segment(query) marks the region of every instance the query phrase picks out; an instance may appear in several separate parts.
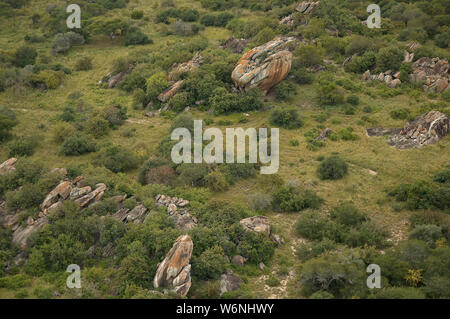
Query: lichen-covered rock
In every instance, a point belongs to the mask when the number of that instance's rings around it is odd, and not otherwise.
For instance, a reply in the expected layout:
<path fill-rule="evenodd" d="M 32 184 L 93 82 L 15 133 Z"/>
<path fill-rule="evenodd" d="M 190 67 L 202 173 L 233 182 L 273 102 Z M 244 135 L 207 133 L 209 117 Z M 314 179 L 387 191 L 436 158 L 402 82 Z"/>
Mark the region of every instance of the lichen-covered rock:
<path fill-rule="evenodd" d="M 222 295 L 227 292 L 233 291 L 238 289 L 243 281 L 241 278 L 233 274 L 232 270 L 227 270 L 226 273 L 222 274 L 220 278 L 220 295 Z"/>
<path fill-rule="evenodd" d="M 292 37 L 278 37 L 267 43 L 257 47 L 247 52 L 238 62 L 232 73 L 232 79 L 235 85 L 238 89 L 246 91 L 252 88 L 259 88 L 265 95 L 273 87 L 282 81 L 288 74 L 290 70 L 293 56 L 286 46 L 296 39 Z"/>
<path fill-rule="evenodd" d="M 35 221 L 29 223 L 28 222 L 26 227 L 20 226 L 13 232 L 13 235 L 12 242 L 17 245 L 22 249 L 26 249 L 28 245 L 28 240 L 31 235 L 42 228 L 44 225 L 48 224 L 48 220 L 47 217 L 43 217 L 41 218 L 40 218 Z"/>
<path fill-rule="evenodd" d="M 164 103 L 170 100 L 181 88 L 184 81 L 185 80 L 179 80 L 173 84 L 167 89 L 158 96 L 158 99 L 162 102 Z"/>
<path fill-rule="evenodd" d="M 297 11 L 303 14 L 308 14 L 312 12 L 316 7 L 320 5 L 320 1 L 315 1 L 317 2 L 311 1 L 304 1 L 297 5 L 296 10 Z"/>
<path fill-rule="evenodd" d="M 156 196 L 156 206 L 163 206 L 167 207 L 167 211 L 169 215 L 174 221 L 178 229 L 183 230 L 189 230 L 197 226 L 198 221 L 185 207 L 189 205 L 189 201 L 181 198 L 167 196 L 160 194 Z"/>
<path fill-rule="evenodd" d="M 63 181 L 50 192 L 44 200 L 40 207 L 43 210 L 47 209 L 61 199 L 63 200 L 67 199 L 70 195 L 72 191 L 72 186 L 70 182 L 68 181 Z"/>
<path fill-rule="evenodd" d="M 193 249 L 193 243 L 191 239 L 188 235 L 183 235 L 178 237 L 173 246 L 168 253 L 163 261 L 158 266 L 153 283 L 155 288 L 164 287 L 172 289 L 173 291 L 182 296 L 186 296 L 191 286 L 190 267 L 191 269 L 190 260 Z"/>
<path fill-rule="evenodd" d="M 243 227 L 244 229 L 255 232 L 260 233 L 265 233 L 268 237 L 270 234 L 270 225 L 269 220 L 267 217 L 263 216 L 254 216 L 252 217 L 246 218 L 241 220 L 240 223 Z"/>
<path fill-rule="evenodd" d="M 0 164 L 0 175 L 5 175 L 16 170 L 15 165 L 17 161 L 17 158 L 11 158 Z"/>

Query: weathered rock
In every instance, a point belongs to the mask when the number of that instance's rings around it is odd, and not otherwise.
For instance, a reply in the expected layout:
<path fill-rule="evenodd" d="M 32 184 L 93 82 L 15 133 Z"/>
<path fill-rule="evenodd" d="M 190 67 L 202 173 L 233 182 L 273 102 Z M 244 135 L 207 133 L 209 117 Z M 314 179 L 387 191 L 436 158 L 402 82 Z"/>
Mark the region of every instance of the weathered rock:
<path fill-rule="evenodd" d="M 47 217 L 43 217 L 38 219 L 31 224 L 26 226 L 26 227 L 21 226 L 16 229 L 13 233 L 12 243 L 17 245 L 22 249 L 23 249 L 27 248 L 28 242 L 29 237 L 34 233 L 39 230 L 45 225 L 49 223 Z"/>
<path fill-rule="evenodd" d="M 449 116 L 438 111 L 431 111 L 417 117 L 410 123 L 401 130 L 399 134 L 392 135 L 389 140 L 390 145 L 400 149 L 409 148 L 418 148 L 427 145 L 436 143 L 448 134 L 450 130 L 450 118 Z"/>
<path fill-rule="evenodd" d="M 92 190 L 93 189 L 89 186 L 85 186 L 87 187 L 80 187 L 82 188 L 74 187 L 72 190 L 69 196 L 70 199 L 73 200 L 77 199 L 91 192 Z"/>
<path fill-rule="evenodd" d="M 283 245 L 285 241 L 284 241 L 283 237 L 279 236 L 281 235 L 275 234 L 272 233 L 270 236 L 270 239 L 275 242 L 279 245 Z"/>
<path fill-rule="evenodd" d="M 265 264 L 262 262 L 260 262 L 259 265 L 260 270 L 264 271 L 266 268 Z"/>
<path fill-rule="evenodd" d="M 68 172 L 66 168 L 55 168 L 51 170 L 50 173 L 56 173 L 64 177 L 66 177 L 68 174 Z"/>
<path fill-rule="evenodd" d="M 128 223 L 132 223 L 131 222 L 135 223 L 139 223 L 143 222 L 145 217 L 148 210 L 145 206 L 141 205 L 139 205 L 134 208 L 128 213 L 126 219 Z"/>
<path fill-rule="evenodd" d="M 236 255 L 232 257 L 232 263 L 237 266 L 243 266 L 248 259 L 240 255 Z"/>
<path fill-rule="evenodd" d="M 191 284 L 190 269 L 192 265 L 189 264 L 193 248 L 193 243 L 191 239 L 188 235 L 183 235 L 178 237 L 173 246 L 168 253 L 163 261 L 158 266 L 153 283 L 155 288 L 162 287 L 170 288 L 181 296 L 186 296 L 190 288 Z"/>
<path fill-rule="evenodd" d="M 184 81 L 185 80 L 179 80 L 173 84 L 167 89 L 158 96 L 158 99 L 162 102 L 164 103 L 170 100 L 181 88 Z"/>
<path fill-rule="evenodd" d="M 166 206 L 169 215 L 174 221 L 178 229 L 183 230 L 189 230 L 197 226 L 198 220 L 185 208 L 188 204 L 189 206 L 189 201 L 181 198 L 167 196 L 160 194 L 156 196 L 156 206 Z"/>
<path fill-rule="evenodd" d="M 433 58 L 423 57 L 415 61 L 412 65 L 412 73 L 408 77 L 410 82 L 424 82 L 424 87 L 423 87 L 425 91 L 436 92 L 441 93 L 449 88 L 448 82 L 449 82 L 448 72 L 449 68 L 449 64 L 447 60 L 442 60 L 438 58 Z"/>
<path fill-rule="evenodd" d="M 270 234 L 270 225 L 269 220 L 267 217 L 263 216 L 254 216 L 252 217 L 246 218 L 241 220 L 240 223 L 243 227 L 244 229 L 255 232 L 260 233 L 265 233 L 268 237 Z"/>
<path fill-rule="evenodd" d="M 16 170 L 15 165 L 17 161 L 17 158 L 11 158 L 0 164 L 0 175 L 5 175 Z"/>
<path fill-rule="evenodd" d="M 220 295 L 222 295 L 227 292 L 233 291 L 238 289 L 243 281 L 241 278 L 233 274 L 232 270 L 227 270 L 226 273 L 222 274 L 220 278 Z"/>
<path fill-rule="evenodd" d="M 243 51 L 250 42 L 250 40 L 242 39 L 237 39 L 233 37 L 231 37 L 219 48 L 224 49 L 229 49 L 234 53 L 242 53 Z"/>
<path fill-rule="evenodd" d="M 202 65 L 203 63 L 203 59 L 199 52 L 197 52 L 191 60 L 187 62 L 179 64 L 180 65 L 174 65 L 173 69 L 170 73 L 168 79 L 170 81 L 174 81 L 178 80 L 181 75 L 192 71 L 196 69 Z"/>
<path fill-rule="evenodd" d="M 125 77 L 127 75 L 133 70 L 134 66 L 135 65 L 130 64 L 127 71 L 122 72 L 115 74 L 110 73 L 103 77 L 103 79 L 99 81 L 99 84 L 104 84 L 106 83 L 108 88 L 111 89 L 117 87 L 120 83 Z"/>
<path fill-rule="evenodd" d="M 40 207 L 43 210 L 47 209 L 55 203 L 61 199 L 65 200 L 66 199 L 70 196 L 72 190 L 72 186 L 70 182 L 68 181 L 63 181 L 50 192 L 44 200 Z"/>
<path fill-rule="evenodd" d="M 332 130 L 329 128 L 325 128 L 315 139 L 315 141 L 326 141 L 327 137 L 328 139 L 329 134 L 331 134 Z"/>
<path fill-rule="evenodd" d="M 86 207 L 98 201 L 103 197 L 104 193 L 104 192 L 107 188 L 105 184 L 101 183 L 96 185 L 96 189 L 89 193 L 74 201 L 77 203 L 82 207 Z"/>
<path fill-rule="evenodd" d="M 404 58 L 403 63 L 409 63 L 413 61 L 414 57 L 414 53 L 409 53 L 408 51 L 404 51 Z"/>
<path fill-rule="evenodd" d="M 236 87 L 241 90 L 248 90 L 252 88 L 257 88 L 266 94 L 271 88 L 279 83 L 286 77 L 290 70 L 293 56 L 291 52 L 287 50 L 287 45 L 296 39 L 292 37 L 278 37 L 271 41 L 255 48 L 246 53 L 238 62 L 232 73 L 232 79 Z"/>
<path fill-rule="evenodd" d="M 297 5 L 296 10 L 297 11 L 303 14 L 308 14 L 312 12 L 319 4 L 320 6 L 320 1 L 315 2 L 313 1 L 304 1 Z"/>

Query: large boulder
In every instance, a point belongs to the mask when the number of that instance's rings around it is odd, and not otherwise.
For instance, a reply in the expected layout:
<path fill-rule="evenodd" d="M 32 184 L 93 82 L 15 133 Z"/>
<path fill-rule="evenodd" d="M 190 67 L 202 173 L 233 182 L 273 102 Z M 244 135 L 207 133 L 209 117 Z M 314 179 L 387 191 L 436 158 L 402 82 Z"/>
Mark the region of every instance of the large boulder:
<path fill-rule="evenodd" d="M 173 291 L 182 296 L 186 296 L 191 286 L 191 282 L 190 269 L 191 269 L 190 260 L 193 249 L 193 243 L 191 239 L 188 235 L 183 235 L 178 237 L 173 246 L 168 253 L 163 261 L 158 266 L 153 283 L 155 288 L 162 287 L 171 288 Z"/>
<path fill-rule="evenodd" d="M 238 62 L 232 73 L 232 79 L 235 85 L 238 89 L 246 91 L 252 88 L 259 88 L 265 95 L 273 87 L 282 81 L 288 74 L 290 70 L 293 56 L 291 52 L 286 48 L 288 44 L 296 40 L 292 37 L 278 37 L 267 43 L 257 47 L 247 52 Z"/>
<path fill-rule="evenodd" d="M 233 274 L 232 270 L 227 270 L 226 273 L 222 274 L 220 278 L 220 295 L 222 295 L 227 292 L 237 290 L 240 286 L 240 285 L 243 281 L 241 278 Z"/>
<path fill-rule="evenodd" d="M 17 161 L 17 159 L 15 158 L 11 158 L 0 164 L 0 175 L 5 175 L 15 170 L 15 165 Z"/>
<path fill-rule="evenodd" d="M 68 181 L 63 181 L 50 192 L 46 197 L 40 207 L 43 210 L 47 209 L 57 202 L 61 199 L 63 200 L 67 199 L 70 195 L 72 191 L 72 184 Z"/>
<path fill-rule="evenodd" d="M 254 216 L 252 217 L 246 218 L 241 220 L 240 223 L 244 229 L 254 232 L 267 234 L 269 237 L 271 232 L 269 220 L 267 217 L 263 216 Z"/>

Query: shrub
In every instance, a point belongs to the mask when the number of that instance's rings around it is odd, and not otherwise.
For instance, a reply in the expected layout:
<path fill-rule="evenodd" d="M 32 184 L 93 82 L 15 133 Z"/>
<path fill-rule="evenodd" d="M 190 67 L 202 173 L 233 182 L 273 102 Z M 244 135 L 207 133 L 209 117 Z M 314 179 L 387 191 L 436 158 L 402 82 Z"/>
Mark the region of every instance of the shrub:
<path fill-rule="evenodd" d="M 324 56 L 326 50 L 319 46 L 309 45 L 304 45 L 298 47 L 294 52 L 293 69 L 297 69 L 299 67 L 308 67 L 322 63 Z"/>
<path fill-rule="evenodd" d="M 438 34 L 434 37 L 434 41 L 437 46 L 441 48 L 447 48 L 449 45 L 450 40 L 450 36 L 447 31 L 442 33 Z"/>
<path fill-rule="evenodd" d="M 6 139 L 10 136 L 10 132 L 14 126 L 15 127 L 18 124 L 15 113 L 11 109 L 4 107 L 0 107 L 0 142 Z"/>
<path fill-rule="evenodd" d="M 153 43 L 153 41 L 152 40 L 148 38 L 148 36 L 144 34 L 140 28 L 136 27 L 130 27 L 125 36 L 125 46 L 134 45 L 143 45 Z"/>
<path fill-rule="evenodd" d="M 329 83 L 324 83 L 319 85 L 318 91 L 318 95 L 319 103 L 323 105 L 334 105 L 343 103 L 344 99 L 344 96 L 342 91 L 336 84 L 328 82 Z"/>
<path fill-rule="evenodd" d="M 18 157 L 25 156 L 29 156 L 33 154 L 38 144 L 38 138 L 33 136 L 31 137 L 19 137 L 14 141 L 13 141 L 8 144 L 9 152 L 9 157 L 13 157 L 18 156 Z"/>
<path fill-rule="evenodd" d="M 182 185 L 191 186 L 203 186 L 205 183 L 205 178 L 209 173 L 207 165 L 192 164 L 184 163 L 178 166 L 176 170 L 179 175 L 178 180 Z"/>
<path fill-rule="evenodd" d="M 169 166 L 165 165 L 163 166 L 157 166 L 159 167 L 150 168 L 147 172 L 145 176 L 145 183 L 148 184 L 156 184 L 169 185 L 175 176 L 175 170 Z"/>
<path fill-rule="evenodd" d="M 446 183 L 450 182 L 450 169 L 446 169 L 440 172 L 435 175 L 433 181 L 437 182 L 438 183 Z"/>
<path fill-rule="evenodd" d="M 139 161 L 137 157 L 130 151 L 119 146 L 108 146 L 101 149 L 96 156 L 94 160 L 94 163 L 99 166 L 103 166 L 115 173 L 128 171 L 134 169 L 138 167 Z"/>
<path fill-rule="evenodd" d="M 15 51 L 14 58 L 14 65 L 21 68 L 25 67 L 27 65 L 34 65 L 36 60 L 37 55 L 37 51 L 32 47 L 28 46 L 23 46 L 19 48 Z"/>
<path fill-rule="evenodd" d="M 95 151 L 95 145 L 88 136 L 81 134 L 78 134 L 67 137 L 62 145 L 61 150 L 62 154 L 68 156 L 76 156 Z"/>
<path fill-rule="evenodd" d="M 361 55 L 371 46 L 372 42 L 372 40 L 366 37 L 355 35 L 357 36 L 353 36 L 350 42 L 346 48 L 345 51 L 346 55 L 352 55 L 354 54 Z"/>
<path fill-rule="evenodd" d="M 292 83 L 288 81 L 283 81 L 277 85 L 274 89 L 276 93 L 276 97 L 278 101 L 282 101 L 287 100 L 296 94 L 296 86 Z"/>
<path fill-rule="evenodd" d="M 359 97 L 355 95 L 350 95 L 352 96 L 348 96 L 346 100 L 347 102 L 348 103 L 352 105 L 359 105 Z"/>
<path fill-rule="evenodd" d="M 393 47 L 388 47 L 380 49 L 376 56 L 376 63 L 378 68 L 383 72 L 389 70 L 395 71 L 399 69 L 404 57 L 403 56 L 403 51 L 396 46 L 391 46 Z"/>
<path fill-rule="evenodd" d="M 7 192 L 5 197 L 7 204 L 8 208 L 12 210 L 22 209 L 26 209 L 37 206 L 42 203 L 45 195 L 45 190 L 42 189 L 40 185 L 36 184 L 30 184 L 26 183 L 28 184 L 24 184 L 20 190 Z"/>
<path fill-rule="evenodd" d="M 147 94 L 150 100 L 156 101 L 159 94 L 165 89 L 169 86 L 169 82 L 168 82 L 166 74 L 163 72 L 159 72 L 154 74 L 147 80 Z"/>
<path fill-rule="evenodd" d="M 414 230 L 409 234 L 409 239 L 415 239 L 425 241 L 428 245 L 433 246 L 434 246 L 435 242 L 443 237 L 442 230 L 441 232 L 441 227 L 439 227 L 435 225 L 419 225 L 414 228 Z"/>
<path fill-rule="evenodd" d="M 364 214 L 359 212 L 355 206 L 349 203 L 344 203 L 334 208 L 331 214 L 332 218 L 337 222 L 346 226 L 351 227 L 360 225 L 363 222 L 368 220 L 368 216 Z"/>
<path fill-rule="evenodd" d="M 332 156 L 325 159 L 320 163 L 318 168 L 317 173 L 320 179 L 325 180 L 335 180 L 339 179 L 343 177 L 347 174 L 348 170 L 348 166 L 346 162 L 340 158 L 336 156 Z"/>
<path fill-rule="evenodd" d="M 391 118 L 396 119 L 404 119 L 402 120 L 409 118 L 410 114 L 410 112 L 408 109 L 402 108 L 401 109 L 397 109 L 390 112 L 390 114 Z"/>
<path fill-rule="evenodd" d="M 190 98 L 188 93 L 186 92 L 179 92 L 172 97 L 169 102 L 169 108 L 174 111 L 178 113 L 185 109 L 190 103 Z"/>
<path fill-rule="evenodd" d="M 288 212 L 292 212 L 299 211 L 309 208 L 317 209 L 323 201 L 323 200 L 312 191 L 308 190 L 304 191 L 300 191 L 292 186 L 284 186 L 279 189 L 273 193 L 272 198 L 272 205 L 275 210 Z"/>
<path fill-rule="evenodd" d="M 86 125 L 85 127 L 87 132 L 96 138 L 102 137 L 103 136 L 107 134 L 109 129 L 109 122 L 102 118 L 98 116 L 90 118 L 86 121 Z"/>
<path fill-rule="evenodd" d="M 271 28 L 267 27 L 258 32 L 258 34 L 254 37 L 253 41 L 256 46 L 260 45 L 272 40 L 276 35 L 274 31 Z"/>
<path fill-rule="evenodd" d="M 225 270 L 226 265 L 226 261 L 222 247 L 218 246 L 215 246 L 206 250 L 198 257 L 194 257 L 192 263 L 193 272 L 195 276 L 202 280 L 213 279 L 217 279 Z"/>
<path fill-rule="evenodd" d="M 123 124 L 127 118 L 127 108 L 117 104 L 118 105 L 114 105 L 104 108 L 101 113 L 102 117 L 109 122 L 110 126 L 114 127 L 119 126 Z"/>
<path fill-rule="evenodd" d="M 143 10 L 139 10 L 135 9 L 136 10 L 133 10 L 131 14 L 131 18 L 135 20 L 138 20 L 143 18 L 144 14 Z"/>
<path fill-rule="evenodd" d="M 363 73 L 367 70 L 372 68 L 375 65 L 376 61 L 376 56 L 375 52 L 371 51 L 367 51 L 361 56 L 356 57 L 351 60 L 353 61 L 351 61 L 345 65 L 345 71 L 349 72 L 358 73 Z"/>
<path fill-rule="evenodd" d="M 43 86 L 44 89 L 54 89 L 58 88 L 61 84 L 64 77 L 64 73 L 60 71 L 43 70 L 37 74 L 33 74 L 31 78 L 32 83 L 36 86 Z"/>
<path fill-rule="evenodd" d="M 216 14 L 208 13 L 206 14 L 201 17 L 200 22 L 201 23 L 206 26 L 208 26 L 225 27 L 230 20 L 234 18 L 233 14 L 226 12 L 221 12 Z"/>
<path fill-rule="evenodd" d="M 313 83 L 314 79 L 314 75 L 306 70 L 306 68 L 302 67 L 296 69 L 291 71 L 291 74 L 296 82 L 299 84 L 309 84 Z"/>
<path fill-rule="evenodd" d="M 71 49 L 73 45 L 81 45 L 85 43 L 85 40 L 83 36 L 77 33 L 73 32 L 69 32 L 67 33 L 63 33 L 65 34 L 60 33 L 55 36 L 54 41 L 52 45 L 52 51 L 55 53 L 64 53 Z"/>
<path fill-rule="evenodd" d="M 92 65 L 92 58 L 88 57 L 80 57 L 76 62 L 75 66 L 75 70 L 80 71 L 84 71 L 91 70 L 93 66 Z"/>
<path fill-rule="evenodd" d="M 291 108 L 278 108 L 273 111 L 270 116 L 270 124 L 288 129 L 293 129 L 301 127 L 304 124 L 300 117 L 297 109 Z"/>
<path fill-rule="evenodd" d="M 144 76 L 141 73 L 137 72 L 133 72 L 124 77 L 126 78 L 124 78 L 119 84 L 119 88 L 126 91 L 127 92 L 131 92 L 134 90 L 138 89 L 145 90 L 147 86 L 146 80 Z"/>
<path fill-rule="evenodd" d="M 377 299 L 425 299 L 425 295 L 420 289 L 411 287 L 391 287 L 389 288 L 385 288 L 381 290 L 375 295 Z"/>
<path fill-rule="evenodd" d="M 224 174 L 219 171 L 212 171 L 207 175 L 205 176 L 205 180 L 206 186 L 215 192 L 222 192 L 228 189 L 229 186 L 225 178 Z"/>

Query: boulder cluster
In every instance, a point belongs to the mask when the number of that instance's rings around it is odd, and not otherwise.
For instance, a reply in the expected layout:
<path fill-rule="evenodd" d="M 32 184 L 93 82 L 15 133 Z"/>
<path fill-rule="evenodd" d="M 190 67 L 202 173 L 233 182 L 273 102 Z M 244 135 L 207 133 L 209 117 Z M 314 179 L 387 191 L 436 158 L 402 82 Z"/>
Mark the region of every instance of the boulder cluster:
<path fill-rule="evenodd" d="M 416 148 L 437 143 L 450 132 L 450 118 L 449 116 L 438 111 L 430 111 L 430 112 L 417 116 L 416 118 L 402 129 L 394 129 L 372 128 L 368 129 L 367 132 L 369 136 L 373 136 L 388 135 L 389 137 L 388 144 L 399 149 Z"/>
<path fill-rule="evenodd" d="M 401 83 L 400 76 L 400 72 L 398 72 L 394 73 L 393 71 L 389 70 L 385 72 L 382 72 L 378 74 L 371 74 L 370 70 L 367 70 L 362 76 L 362 80 L 368 81 L 372 81 L 376 80 L 382 82 L 384 82 L 388 87 L 392 88 L 396 88 Z"/>
<path fill-rule="evenodd" d="M 253 49 L 244 54 L 238 62 L 232 73 L 232 79 L 235 85 L 239 90 L 246 91 L 253 88 L 259 88 L 265 95 L 273 87 L 282 81 L 288 74 L 290 70 L 293 56 L 288 48 L 288 44 L 294 43 L 295 37 L 276 37 L 275 39 Z"/>
<path fill-rule="evenodd" d="M 240 221 L 240 225 L 246 230 L 251 231 L 257 233 L 261 233 L 265 234 L 269 237 L 275 242 L 279 244 L 284 244 L 284 240 L 281 236 L 274 234 L 271 232 L 271 228 L 269 220 L 266 216 L 255 216 L 243 219 Z"/>
<path fill-rule="evenodd" d="M 155 288 L 163 287 L 168 288 L 181 296 L 186 296 L 191 286 L 191 277 L 190 272 L 191 268 L 190 261 L 193 249 L 193 243 L 191 238 L 187 235 L 182 235 L 178 237 L 173 246 L 167 254 L 164 260 L 159 264 L 155 275 L 153 284 Z"/>
<path fill-rule="evenodd" d="M 301 14 L 306 15 L 311 13 L 320 3 L 320 1 L 315 1 L 317 2 L 311 1 L 303 1 L 296 6 L 295 10 L 296 12 L 282 18 L 279 22 L 280 24 L 284 24 L 290 26 L 294 26 L 295 22 L 294 14 L 298 13 Z"/>
<path fill-rule="evenodd" d="M 198 221 L 185 207 L 189 205 L 189 201 L 181 198 L 167 196 L 159 194 L 155 197 L 156 202 L 156 206 L 163 206 L 167 207 L 168 214 L 174 221 L 178 229 L 183 230 L 189 230 L 197 226 Z"/>
<path fill-rule="evenodd" d="M 439 59 L 438 57 L 433 58 L 423 57 L 416 61 L 412 64 L 412 68 L 413 72 L 409 76 L 408 78 L 410 82 L 422 82 L 424 91 L 431 92 L 435 92 L 439 93 L 444 91 L 449 88 L 449 75 L 448 77 L 449 64 L 448 60 Z"/>
<path fill-rule="evenodd" d="M 440 59 L 437 57 L 433 58 L 423 57 L 412 63 L 412 73 L 407 76 L 410 83 L 423 83 L 423 89 L 427 92 L 435 92 L 439 93 L 449 89 L 449 75 L 448 77 L 449 64 L 447 60 Z M 393 73 L 393 71 L 389 70 L 383 73 L 375 74 L 371 74 L 370 70 L 367 70 L 362 76 L 362 80 L 368 81 L 372 81 L 376 80 L 384 83 L 391 88 L 396 88 L 401 83 L 400 76 L 400 72 Z M 405 52 L 404 63 L 409 63 L 413 61 L 414 57 L 414 53 Z"/>

